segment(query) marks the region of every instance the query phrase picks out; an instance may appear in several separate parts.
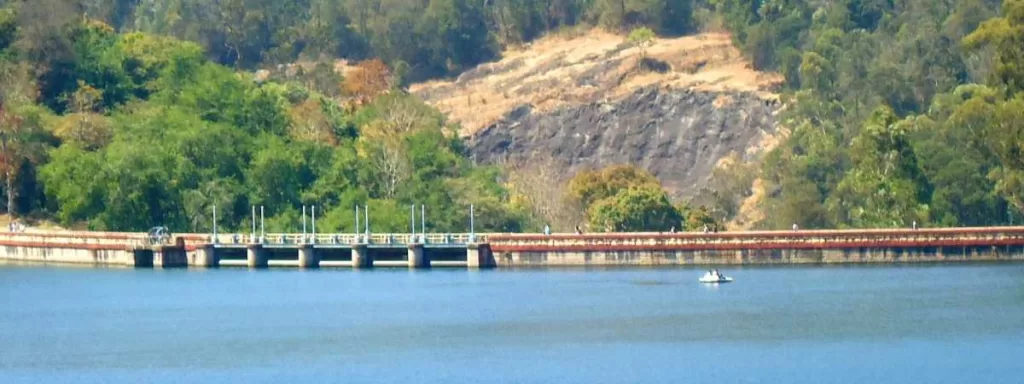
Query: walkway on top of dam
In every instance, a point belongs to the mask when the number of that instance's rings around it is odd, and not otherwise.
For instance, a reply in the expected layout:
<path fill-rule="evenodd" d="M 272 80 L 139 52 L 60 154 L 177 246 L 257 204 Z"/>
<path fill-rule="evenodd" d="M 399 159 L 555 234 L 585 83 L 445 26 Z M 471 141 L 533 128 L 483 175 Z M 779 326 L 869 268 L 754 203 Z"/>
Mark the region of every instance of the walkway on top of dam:
<path fill-rule="evenodd" d="M 917 246 L 985 246 L 1024 245 L 1024 226 L 1009 227 L 991 227 L 906 229 L 750 231 L 710 233 L 694 232 L 664 233 L 639 232 L 631 233 L 557 233 L 548 235 L 536 233 L 435 233 L 355 234 L 351 233 L 285 234 L 267 234 L 261 239 L 250 234 L 218 234 L 215 239 L 210 233 L 175 234 L 161 243 L 155 242 L 144 233 L 134 232 L 61 231 L 33 230 L 22 232 L 0 232 L 0 246 L 9 246 L 96 249 L 125 249 L 162 245 L 183 245 L 189 249 L 210 245 L 220 248 L 242 247 L 258 244 L 268 247 L 296 247 L 307 245 L 318 247 L 349 247 L 353 245 L 365 245 L 369 247 L 397 248 L 415 244 L 441 248 L 448 247 L 463 248 L 470 244 L 489 244 L 495 252 L 506 250 L 524 252 L 535 251 L 572 250 L 576 251 L 599 250 L 734 249 L 817 249 L 898 247 Z"/>
<path fill-rule="evenodd" d="M 458 234 L 441 234 L 437 233 L 419 234 L 319 234 L 281 233 L 262 236 L 247 234 L 219 234 L 215 237 L 211 235 L 180 235 L 189 242 L 212 245 L 217 248 L 241 248 L 257 244 L 267 248 L 293 248 L 310 245 L 319 248 L 349 248 L 355 245 L 364 245 L 370 248 L 400 248 L 412 245 L 422 245 L 434 248 L 465 248 L 468 244 L 483 243 L 487 241 L 487 235 L 462 233 Z"/>
<path fill-rule="evenodd" d="M 447 247 L 460 248 L 470 244 L 488 243 L 496 250 L 537 251 L 573 250 L 577 251 L 598 250 L 635 250 L 642 251 L 684 249 L 820 249 L 928 246 L 1024 245 L 1024 226 L 1012 227 L 935 228 L 923 229 L 808 230 L 748 231 L 710 233 L 700 232 L 677 232 L 559 233 L 550 234 L 530 233 L 467 233 L 447 234 L 431 233 L 351 234 L 267 234 L 262 239 L 256 235 L 228 234 L 208 235 L 194 234 L 180 235 L 190 244 L 213 244 L 217 247 L 242 247 L 253 244 L 261 244 L 266 247 L 296 247 L 306 245 L 321 247 L 346 247 L 359 244 L 371 247 L 394 248 L 417 244 L 433 247 Z"/>

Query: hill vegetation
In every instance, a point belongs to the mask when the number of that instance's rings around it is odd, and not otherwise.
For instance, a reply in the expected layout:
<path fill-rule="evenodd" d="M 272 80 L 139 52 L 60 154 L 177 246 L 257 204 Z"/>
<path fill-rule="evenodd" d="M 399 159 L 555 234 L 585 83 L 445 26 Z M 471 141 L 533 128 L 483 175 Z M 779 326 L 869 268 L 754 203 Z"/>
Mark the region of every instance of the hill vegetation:
<path fill-rule="evenodd" d="M 467 231 L 470 205 L 475 206 L 478 231 L 516 231 L 539 228 L 543 220 L 529 214 L 529 209 L 515 204 L 497 168 L 471 166 L 453 125 L 442 114 L 400 89 L 405 75 L 424 69 L 431 75 L 448 73 L 434 62 L 458 63 L 482 60 L 492 35 L 483 31 L 483 41 L 447 41 L 465 33 L 443 29 L 435 38 L 445 44 L 456 44 L 455 52 L 428 45 L 431 55 L 409 65 L 410 72 L 388 51 L 367 51 L 347 57 L 382 57 L 363 61 L 344 78 L 318 64 L 310 70 L 278 71 L 264 79 L 234 70 L 275 62 L 287 38 L 278 36 L 295 31 L 280 19 L 291 17 L 296 28 L 308 12 L 289 7 L 326 6 L 326 2 L 194 1 L 87 1 L 44 0 L 6 2 L 0 13 L 0 125 L 7 211 L 13 215 L 56 220 L 62 225 L 107 230 L 141 230 L 163 224 L 175 231 L 209 231 L 215 205 L 222 230 L 247 230 L 252 205 L 267 206 L 269 231 L 293 231 L 300 227 L 302 206 L 316 205 L 322 231 L 354 231 L 353 207 L 368 203 L 374 232 L 406 231 L 411 203 L 427 205 L 428 231 Z M 436 22 L 453 29 L 475 10 L 465 2 L 438 1 L 427 10 L 407 10 L 403 17 L 423 16 L 416 33 L 435 31 L 421 23 Z M 365 34 L 366 49 L 398 49 L 390 42 L 380 43 Z M 389 29 L 404 27 L 401 18 L 386 22 Z M 401 34 L 380 32 L 389 39 Z M 338 27 L 359 27 L 348 22 Z"/>
<path fill-rule="evenodd" d="M 919 1 L 857 0 L 819 4 L 808 1 L 767 1 L 725 0 L 718 4 L 725 24 L 758 67 L 777 70 L 786 76 L 789 111 L 783 123 L 792 130 L 788 139 L 770 155 L 762 171 L 769 197 L 763 210 L 768 213 L 761 226 L 781 229 L 794 222 L 804 227 L 907 227 L 913 223 L 944 226 L 1005 224 L 1022 213 L 1024 128 L 1019 60 L 1024 40 L 1024 1 Z"/>
<path fill-rule="evenodd" d="M 4 9 L 2 45 L 0 114 L 8 211 L 16 214 L 55 218 L 65 226 L 87 221 L 89 228 L 111 230 L 143 230 L 155 225 L 166 225 L 176 231 L 210 231 L 213 206 L 217 206 L 222 230 L 248 228 L 251 205 L 266 205 L 269 231 L 297 230 L 303 205 L 317 205 L 322 230 L 354 232 L 353 207 L 369 204 L 373 231 L 402 231 L 407 229 L 409 204 L 427 205 L 428 229 L 441 231 L 466 230 L 470 203 L 476 206 L 479 230 L 512 231 L 529 224 L 528 218 L 509 205 L 496 169 L 470 166 L 443 115 L 402 92 L 380 92 L 358 109 L 345 109 L 335 101 L 293 82 L 260 82 L 206 59 L 198 44 L 138 32 L 119 34 L 102 21 L 75 18 L 60 26 L 62 42 L 27 40 L 19 9 Z M 34 44 L 58 44 L 36 51 Z"/>
<path fill-rule="evenodd" d="M 1024 105 L 1024 0 L 836 0 L 487 0 L 297 0 L 0 0 L 0 128 L 8 212 L 56 218 L 64 224 L 86 221 L 95 229 L 135 230 L 162 223 L 178 231 L 201 231 L 210 220 L 208 208 L 216 203 L 226 225 L 245 229 L 251 204 L 268 206 L 271 230 L 295 228 L 301 205 L 319 205 L 324 229 L 349 230 L 352 206 L 369 201 L 375 230 L 404 230 L 409 203 L 434 207 L 428 225 L 432 230 L 464 230 L 469 203 L 477 205 L 480 230 L 532 229 L 549 219 L 518 203 L 495 168 L 472 166 L 448 118 L 402 90 L 412 82 L 458 75 L 510 48 L 557 30 L 598 26 L 623 33 L 645 26 L 661 36 L 680 35 L 700 28 L 726 31 L 757 70 L 775 71 L 784 76 L 785 125 L 791 132 L 757 172 L 765 191 L 763 227 L 885 227 L 919 225 L 982 225 L 1006 223 L 1024 210 Z M 607 195 L 587 216 L 592 223 L 645 229 L 687 219 L 667 211 L 657 193 L 648 193 L 640 177 L 637 186 Z M 298 60 L 320 63 L 310 70 L 278 73 L 263 82 L 238 71 L 273 67 Z M 338 57 L 360 63 L 361 71 L 341 78 L 327 65 Z M 607 205 L 613 200 L 664 219 L 650 221 Z M 719 190 L 711 195 L 723 203 L 741 198 L 745 191 Z M 657 43 L 644 39 L 643 55 L 656 55 Z M 345 105 L 336 97 L 358 100 Z"/>

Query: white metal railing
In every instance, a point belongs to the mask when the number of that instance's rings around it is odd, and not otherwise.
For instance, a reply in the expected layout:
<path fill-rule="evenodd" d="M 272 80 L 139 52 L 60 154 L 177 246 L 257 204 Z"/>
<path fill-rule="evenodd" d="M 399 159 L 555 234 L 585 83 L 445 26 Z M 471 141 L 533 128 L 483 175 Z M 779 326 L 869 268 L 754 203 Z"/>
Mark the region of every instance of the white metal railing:
<path fill-rule="evenodd" d="M 510 245 L 533 245 L 537 244 L 556 245 L 664 245 L 731 244 L 756 245 L 788 244 L 793 242 L 836 245 L 853 244 L 868 241 L 904 241 L 939 242 L 946 240 L 980 239 L 995 241 L 1013 239 L 1024 239 L 1024 232 L 958 233 L 951 231 L 932 233 L 924 231 L 893 234 L 867 231 L 863 233 L 847 233 L 843 231 L 804 234 L 781 231 L 761 233 L 728 232 L 716 234 L 688 233 L 589 233 L 580 237 L 570 233 L 561 233 L 546 235 L 535 233 L 512 234 L 508 233 L 426 233 L 374 233 L 369 235 L 348 233 L 311 233 L 304 235 L 300 233 L 269 233 L 263 239 L 246 233 L 230 234 L 217 234 L 218 244 L 261 244 L 273 245 L 306 244 L 342 245 L 355 244 L 391 244 L 398 245 L 418 243 L 456 245 L 494 241 Z M 211 235 L 203 235 L 204 242 L 212 239 Z"/>
<path fill-rule="evenodd" d="M 256 244 L 279 245 L 308 244 L 339 245 L 362 244 L 421 244 L 458 245 L 479 242 L 486 242 L 488 234 L 479 234 L 457 233 L 448 234 L 442 233 L 413 234 L 407 233 L 372 233 L 368 235 L 364 234 L 342 233 L 319 233 L 315 234 L 287 233 L 268 233 L 262 239 L 257 235 L 236 233 L 232 234 L 225 234 L 221 233 L 216 236 L 215 242 L 219 244 Z M 210 234 L 209 239 L 214 242 L 214 237 Z"/>
<path fill-rule="evenodd" d="M 247 233 L 220 233 L 215 237 L 218 244 L 257 244 L 278 245 L 301 244 L 347 245 L 352 244 L 392 244 L 396 245 L 415 244 L 456 245 L 494 241 L 507 245 L 640 245 L 738 244 L 747 245 L 762 245 L 785 244 L 797 242 L 836 246 L 850 245 L 867 241 L 900 241 L 941 242 L 945 240 L 979 240 L 996 241 L 1024 239 L 1024 231 L 1019 227 L 1009 228 L 993 228 L 982 231 L 968 229 L 961 233 L 952 230 L 888 232 L 874 231 L 823 231 L 802 236 L 784 231 L 760 233 L 683 234 L 636 233 L 604 234 L 596 233 L 580 236 L 564 233 L 547 235 L 535 234 L 485 233 L 442 233 L 412 234 L 408 233 L 372 234 L 329 233 L 306 234 L 296 233 L 269 233 L 263 238 Z M 88 245 L 149 245 L 148 236 L 143 233 L 29 230 L 25 232 L 0 232 L 0 242 L 15 244 L 32 244 L 49 246 Z M 210 242 L 214 240 L 210 234 L 176 234 L 168 241 L 173 241 L 173 237 L 184 236 L 190 244 Z"/>

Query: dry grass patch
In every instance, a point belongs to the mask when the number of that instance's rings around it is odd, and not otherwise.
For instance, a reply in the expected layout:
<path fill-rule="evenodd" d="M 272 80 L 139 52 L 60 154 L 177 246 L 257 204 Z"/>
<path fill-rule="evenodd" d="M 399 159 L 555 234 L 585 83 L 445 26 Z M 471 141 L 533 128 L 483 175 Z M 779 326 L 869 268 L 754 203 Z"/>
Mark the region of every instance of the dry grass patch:
<path fill-rule="evenodd" d="M 453 81 L 432 81 L 411 86 L 410 90 L 448 115 L 450 119 L 462 125 L 461 135 L 468 136 L 500 119 L 510 111 L 524 104 L 532 105 L 535 110 L 542 113 L 559 107 L 624 97 L 639 88 L 652 85 L 722 92 L 739 91 L 756 92 L 769 99 L 778 97 L 771 91 L 783 80 L 779 75 L 755 71 L 732 44 L 730 36 L 724 33 L 711 33 L 668 39 L 656 39 L 646 50 L 647 58 L 668 65 L 664 72 L 641 70 L 638 65 L 640 50 L 625 42 L 625 37 L 597 30 L 580 34 L 555 34 L 504 52 L 502 60 L 481 65 L 463 74 Z"/>

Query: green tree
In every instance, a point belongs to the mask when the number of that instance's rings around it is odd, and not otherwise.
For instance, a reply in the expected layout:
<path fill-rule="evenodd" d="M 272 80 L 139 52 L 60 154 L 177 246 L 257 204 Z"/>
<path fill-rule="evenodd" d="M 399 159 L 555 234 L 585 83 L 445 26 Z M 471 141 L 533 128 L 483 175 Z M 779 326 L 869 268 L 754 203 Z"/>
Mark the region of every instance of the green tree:
<path fill-rule="evenodd" d="M 678 35 L 690 32 L 694 29 L 693 23 L 693 6 L 695 2 L 691 0 L 663 0 L 661 8 L 658 13 L 660 21 L 660 32 L 666 34 Z"/>
<path fill-rule="evenodd" d="M 466 0 L 430 0 L 423 20 L 419 27 L 420 34 L 428 34 L 434 38 L 428 41 L 429 53 L 432 57 L 428 64 L 435 67 L 439 74 L 454 72 L 469 68 L 496 55 L 496 51 L 492 36 L 487 29 L 486 18 L 481 6 L 481 2 Z"/>
<path fill-rule="evenodd" d="M 1003 13 L 1004 17 L 994 18 L 983 23 L 973 32 L 964 38 L 963 43 L 968 49 L 976 49 L 986 45 L 995 48 L 996 64 L 991 82 L 995 84 L 1004 85 L 1010 93 L 1017 93 L 1024 89 L 1024 66 L 1020 63 L 1024 62 L 1024 0 L 1004 0 L 1003 5 Z"/>
<path fill-rule="evenodd" d="M 830 210 L 838 215 L 837 223 L 854 227 L 907 227 L 912 221 L 925 222 L 928 217 L 928 196 L 930 189 L 907 137 L 910 124 L 898 121 L 890 108 L 882 107 L 876 110 L 853 143 L 851 151 L 853 166 L 839 183 L 835 192 L 829 199 Z"/>
<path fill-rule="evenodd" d="M 277 209 L 282 209 L 301 205 L 300 200 L 301 192 L 310 179 L 310 170 L 297 146 L 290 146 L 283 140 L 277 137 L 268 136 L 263 139 L 265 144 L 262 148 L 254 153 L 250 166 L 246 173 L 247 188 L 250 192 L 250 201 L 257 205 L 263 205 Z"/>
<path fill-rule="evenodd" d="M 103 212 L 105 196 L 107 192 L 105 184 L 101 182 L 103 176 L 96 170 L 103 170 L 103 154 L 95 152 L 88 152 L 72 144 L 63 145 L 51 152 L 51 161 L 43 167 L 40 173 L 40 177 L 44 184 L 46 193 L 57 205 L 56 216 L 62 224 L 66 225 L 96 217 Z"/>
<path fill-rule="evenodd" d="M 632 30 L 627 37 L 627 40 L 632 44 L 640 49 L 641 60 L 646 59 L 646 48 L 653 43 L 655 36 L 654 32 L 650 28 L 644 27 L 640 27 Z"/>
<path fill-rule="evenodd" d="M 11 63 L 0 61 L 0 80 L 4 85 L 0 90 L 0 166 L 4 179 L 3 189 L 6 195 L 6 211 L 12 216 L 18 213 L 16 199 L 23 190 L 18 186 L 32 183 L 30 171 L 43 162 L 45 158 L 49 135 L 45 132 L 45 125 L 49 115 L 44 108 L 38 108 L 31 104 L 36 92 L 29 68 L 21 63 Z"/>
<path fill-rule="evenodd" d="M 0 52 L 6 51 L 10 47 L 18 40 L 18 21 L 15 9 L 8 7 L 6 8 L 0 8 Z"/>
<path fill-rule="evenodd" d="M 685 217 L 684 228 L 689 231 L 716 230 L 722 226 L 716 221 L 711 212 L 708 211 L 707 207 L 702 205 L 694 209 L 688 207 L 684 207 L 679 210 Z"/>
<path fill-rule="evenodd" d="M 683 228 L 683 218 L 669 200 L 667 195 L 661 188 L 647 185 L 620 190 L 614 195 L 597 201 L 587 209 L 591 229 L 600 229 L 619 232 L 652 231 L 666 232 L 673 228 Z"/>
<path fill-rule="evenodd" d="M 993 118 L 993 124 L 989 126 L 985 133 L 985 143 L 998 160 L 998 165 L 989 174 L 989 178 L 995 181 L 995 190 L 1021 212 L 1024 212 L 1024 95 L 1019 94 L 1014 99 L 998 103 L 995 107 Z"/>
<path fill-rule="evenodd" d="M 616 195 L 620 191 L 631 187 L 650 186 L 656 186 L 660 188 L 660 182 L 650 173 L 631 165 L 617 165 L 598 170 L 590 170 L 579 172 L 569 183 L 568 192 L 571 198 L 579 202 L 582 207 L 588 207 L 598 201 Z"/>

